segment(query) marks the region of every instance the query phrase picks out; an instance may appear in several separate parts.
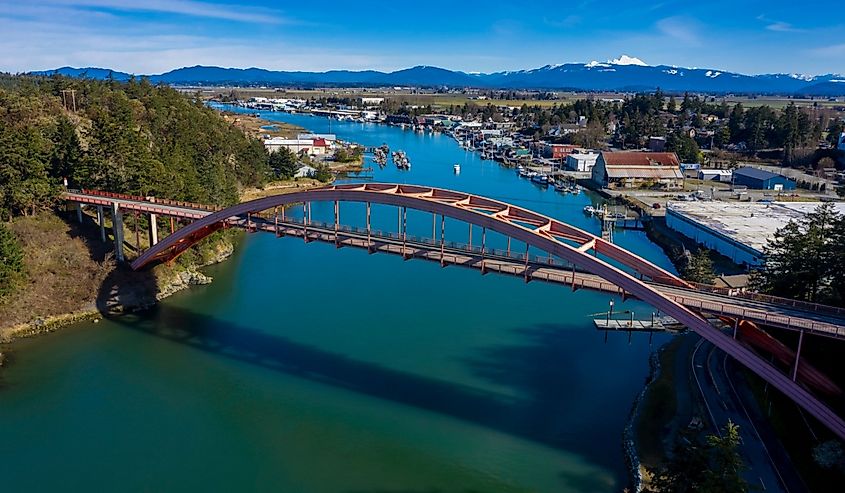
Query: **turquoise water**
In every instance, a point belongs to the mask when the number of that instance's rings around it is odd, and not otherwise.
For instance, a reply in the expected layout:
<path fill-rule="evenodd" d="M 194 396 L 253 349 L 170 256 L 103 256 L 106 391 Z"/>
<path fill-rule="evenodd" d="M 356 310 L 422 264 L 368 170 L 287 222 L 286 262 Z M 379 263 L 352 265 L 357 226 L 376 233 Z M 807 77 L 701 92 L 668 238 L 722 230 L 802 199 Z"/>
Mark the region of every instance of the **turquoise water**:
<path fill-rule="evenodd" d="M 648 372 L 648 338 L 611 334 L 607 341 L 592 327 L 590 315 L 606 311 L 610 296 L 466 270 L 313 243 L 248 234 L 231 260 L 208 270 L 216 282 L 175 295 L 150 312 L 75 327 L 15 345 L 14 361 L 0 376 L 0 476 L 6 491 L 83 490 L 157 491 L 172 490 L 323 492 L 380 492 L 619 491 L 625 482 L 621 435 L 630 407 Z M 409 154 L 413 169 L 402 173 L 391 165 L 374 171 L 377 181 L 417 183 L 474 192 L 520 204 L 596 232 L 599 224 L 580 211 L 594 196 L 562 196 L 518 178 L 513 171 L 465 152 L 446 136 L 417 134 L 390 127 L 332 121 L 309 116 L 266 113 L 266 117 L 369 145 L 388 144 Z M 616 242 L 669 267 L 661 251 L 638 232 L 618 232 Z M 431 216 L 409 214 L 410 232 L 430 232 Z M 396 209 L 373 209 L 382 228 L 396 228 Z M 361 206 L 347 205 L 340 210 L 345 223 L 364 219 Z M 617 309 L 651 313 L 643 303 L 616 300 Z M 314 219 L 330 218 L 333 206 L 313 204 Z M 446 237 L 467 236 L 466 226 L 449 222 Z M 463 164 L 460 176 L 451 171 L 455 162 Z M 655 336 L 654 347 L 665 340 Z"/>

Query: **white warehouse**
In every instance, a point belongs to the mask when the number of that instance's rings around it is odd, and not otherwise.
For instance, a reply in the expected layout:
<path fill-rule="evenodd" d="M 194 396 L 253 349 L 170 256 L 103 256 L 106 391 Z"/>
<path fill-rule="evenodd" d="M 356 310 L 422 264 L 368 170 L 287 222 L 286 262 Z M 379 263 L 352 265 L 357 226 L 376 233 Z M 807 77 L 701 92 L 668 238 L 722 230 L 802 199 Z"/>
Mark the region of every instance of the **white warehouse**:
<path fill-rule="evenodd" d="M 821 202 L 798 202 L 750 203 L 707 201 L 708 202 L 671 202 L 667 203 L 666 218 L 667 226 L 689 238 L 729 258 L 738 265 L 759 266 L 764 262 L 764 248 L 777 230 L 784 227 L 790 220 L 799 220 L 819 206 Z M 845 213 L 845 203 L 835 203 L 836 210 L 840 213 Z"/>

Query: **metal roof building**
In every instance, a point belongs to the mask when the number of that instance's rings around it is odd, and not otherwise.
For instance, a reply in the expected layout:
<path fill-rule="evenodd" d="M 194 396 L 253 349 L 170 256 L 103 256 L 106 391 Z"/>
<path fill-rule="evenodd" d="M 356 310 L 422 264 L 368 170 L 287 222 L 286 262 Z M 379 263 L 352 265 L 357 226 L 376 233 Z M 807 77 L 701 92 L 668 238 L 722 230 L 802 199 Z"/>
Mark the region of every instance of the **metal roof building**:
<path fill-rule="evenodd" d="M 729 258 L 736 264 L 752 266 L 762 265 L 764 258 L 764 249 L 777 230 L 784 227 L 791 220 L 799 221 L 819 206 L 822 202 L 785 202 L 761 203 L 706 201 L 672 202 L 667 203 L 666 220 L 667 226 L 689 238 Z M 845 213 L 845 203 L 835 203 L 836 210 L 840 213 Z"/>
<path fill-rule="evenodd" d="M 784 176 L 766 170 L 750 167 L 744 167 L 734 170 L 732 179 L 734 185 L 739 185 L 746 186 L 750 189 L 767 190 L 794 190 L 796 187 L 796 182 Z"/>

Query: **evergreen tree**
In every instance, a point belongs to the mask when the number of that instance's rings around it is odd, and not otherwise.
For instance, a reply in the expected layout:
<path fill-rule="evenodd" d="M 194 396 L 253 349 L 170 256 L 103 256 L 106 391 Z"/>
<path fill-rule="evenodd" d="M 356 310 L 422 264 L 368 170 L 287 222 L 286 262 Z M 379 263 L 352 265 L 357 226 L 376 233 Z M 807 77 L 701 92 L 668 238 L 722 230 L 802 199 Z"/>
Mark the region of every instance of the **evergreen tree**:
<path fill-rule="evenodd" d="M 268 165 L 278 177 L 284 179 L 289 179 L 293 177 L 297 170 L 298 161 L 293 152 L 285 148 L 269 153 Z"/>
<path fill-rule="evenodd" d="M 23 256 L 23 252 L 14 234 L 4 225 L 0 223 L 0 300 L 11 294 L 15 289 L 23 276 L 24 271 Z"/>
<path fill-rule="evenodd" d="M 697 283 L 705 284 L 709 284 L 713 282 L 715 275 L 713 268 L 713 264 L 708 249 L 701 248 L 689 257 L 683 272 L 684 279 Z"/>

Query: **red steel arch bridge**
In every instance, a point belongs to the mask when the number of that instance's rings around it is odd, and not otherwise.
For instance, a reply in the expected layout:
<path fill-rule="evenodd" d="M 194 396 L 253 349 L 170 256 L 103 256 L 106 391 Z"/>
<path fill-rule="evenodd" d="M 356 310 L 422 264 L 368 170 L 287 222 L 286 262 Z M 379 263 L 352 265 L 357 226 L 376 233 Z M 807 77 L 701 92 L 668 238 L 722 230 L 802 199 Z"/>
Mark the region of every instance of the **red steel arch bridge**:
<path fill-rule="evenodd" d="M 790 398 L 841 438 L 845 439 L 845 421 L 807 387 L 824 388 L 813 368 L 799 360 L 804 334 L 845 339 L 845 310 L 749 293 L 725 292 L 709 287 L 693 285 L 631 252 L 590 233 L 547 216 L 505 202 L 461 192 L 414 185 L 370 183 L 331 186 L 256 199 L 226 208 L 90 190 L 68 190 L 62 198 L 75 206 L 81 222 L 83 207 L 95 207 L 103 241 L 107 239 L 103 220 L 107 209 L 111 215 L 117 260 L 124 261 L 123 214 L 134 214 L 137 238 L 139 214 L 149 217 L 149 247 L 130 262 L 134 270 L 171 260 L 219 229 L 234 227 L 332 243 L 339 247 L 359 247 L 374 253 L 390 253 L 402 256 L 479 269 L 483 273 L 494 272 L 567 285 L 573 290 L 584 288 L 604 291 L 642 300 L 702 336 Z M 776 367 L 736 338 L 738 325 L 748 322 L 800 332 L 798 347 L 787 373 Z M 397 231 L 386 233 L 371 228 L 371 205 L 397 207 Z M 407 213 L 409 209 L 432 214 L 430 238 L 415 238 L 407 234 Z M 340 223 L 340 203 L 365 203 L 364 227 L 347 227 Z M 446 241 L 445 218 L 469 223 L 469 243 L 459 244 Z M 313 201 L 334 203 L 334 223 L 311 222 L 310 205 Z M 507 249 L 492 249 L 487 244 L 487 231 L 507 237 Z M 734 324 L 733 335 L 716 328 L 704 316 L 715 316 Z M 159 217 L 169 217 L 171 234 L 159 241 L 157 221 Z M 302 207 L 302 218 L 294 218 L 285 213 L 292 207 Z M 482 229 L 480 241 L 472 245 L 472 226 Z M 525 251 L 511 251 L 511 238 L 524 245 Z M 530 256 L 530 246 L 548 253 L 548 257 Z"/>

